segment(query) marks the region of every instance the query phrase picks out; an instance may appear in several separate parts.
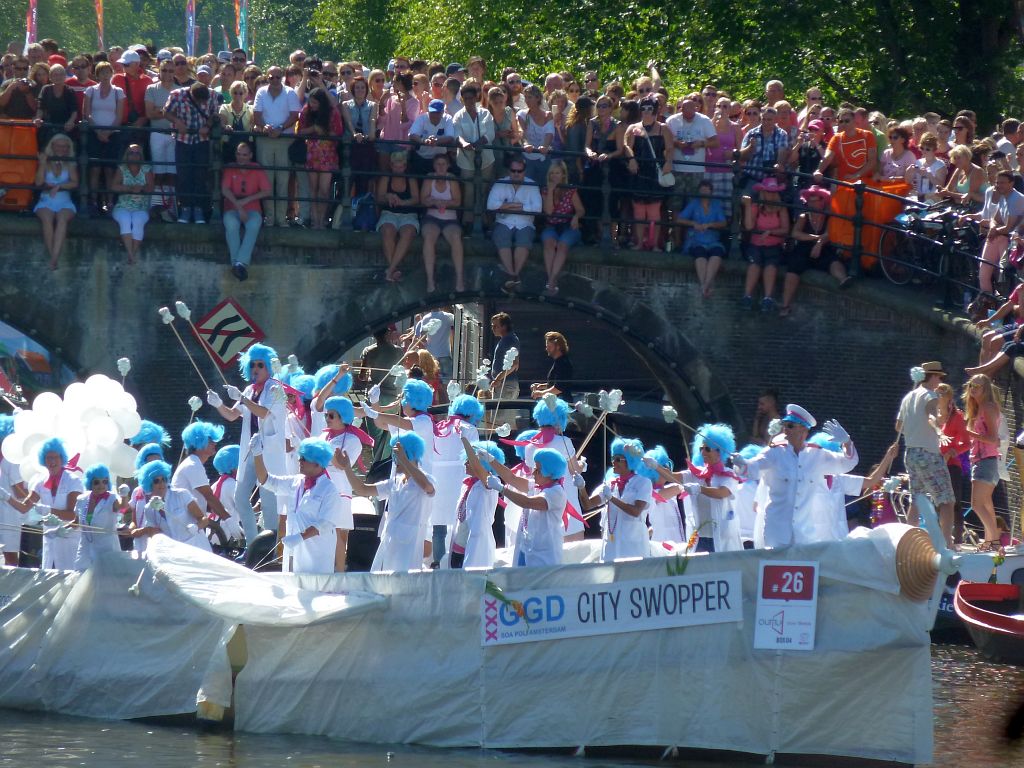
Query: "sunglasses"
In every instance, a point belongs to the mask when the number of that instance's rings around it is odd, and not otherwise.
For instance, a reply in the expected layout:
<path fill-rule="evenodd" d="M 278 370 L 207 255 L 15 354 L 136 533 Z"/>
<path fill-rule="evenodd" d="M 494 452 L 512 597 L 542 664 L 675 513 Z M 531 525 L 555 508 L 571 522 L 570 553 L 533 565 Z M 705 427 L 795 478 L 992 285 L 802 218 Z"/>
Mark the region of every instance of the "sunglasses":
<path fill-rule="evenodd" d="M 244 58 L 238 57 L 232 57 L 231 62 L 236 63 L 243 63 L 246 61 Z"/>
<path fill-rule="evenodd" d="M 889 141 L 893 141 L 904 138 L 901 135 L 897 134 L 893 134 L 888 136 Z"/>
<path fill-rule="evenodd" d="M 809 101 L 821 101 L 823 97 L 819 96 L 808 96 L 807 99 Z"/>
<path fill-rule="evenodd" d="M 958 125 L 959 126 L 954 126 L 953 130 L 956 131 L 966 130 L 966 126 Z"/>
<path fill-rule="evenodd" d="M 330 411 L 325 413 L 325 419 L 334 419 L 339 418 L 338 414 L 332 411 Z"/>
<path fill-rule="evenodd" d="M 351 70 L 341 70 L 341 75 L 346 77 L 351 76 L 353 75 L 353 71 Z"/>
<path fill-rule="evenodd" d="M 324 70 L 323 75 L 329 77 L 335 77 L 339 74 L 337 72 L 329 71 L 325 71 Z"/>
<path fill-rule="evenodd" d="M 524 173 L 525 171 L 525 167 L 519 168 L 515 168 L 509 167 L 509 173 Z"/>
<path fill-rule="evenodd" d="M 508 84 L 513 85 L 520 85 L 522 84 L 522 80 L 510 80 L 509 79 Z"/>
<path fill-rule="evenodd" d="M 173 73 L 173 68 L 161 68 L 159 73 Z M 73 69 L 85 69 L 85 67 L 76 67 Z"/>
<path fill-rule="evenodd" d="M 262 369 L 265 368 L 265 364 L 260 361 L 255 361 L 250 364 L 250 368 Z"/>
<path fill-rule="evenodd" d="M 643 112 L 654 112 L 655 110 L 654 106 L 650 105 L 645 105 L 640 107 L 640 111 Z"/>
<path fill-rule="evenodd" d="M 175 61 L 176 62 L 173 62 L 174 66 L 187 66 L 187 61 Z"/>
<path fill-rule="evenodd" d="M 602 103 L 604 104 L 598 104 L 597 107 L 599 109 L 611 109 L 613 105 L 606 103 Z"/>
<path fill-rule="evenodd" d="M 756 116 L 761 114 L 759 111 L 755 110 L 748 110 L 744 112 L 744 114 L 750 116 Z"/>
<path fill-rule="evenodd" d="M 469 90 L 463 89 L 461 92 L 464 97 L 475 97 L 479 95 L 477 91 L 473 90 Z"/>
<path fill-rule="evenodd" d="M 711 452 L 716 450 L 718 450 L 714 448 L 706 445 L 702 445 L 700 448 L 701 453 L 702 452 Z"/>
<path fill-rule="evenodd" d="M 277 74 L 271 74 L 267 76 L 270 79 L 281 79 L 283 75 Z"/>
<path fill-rule="evenodd" d="M 785 422 L 781 425 L 783 430 L 790 430 L 799 427 L 800 425 L 795 423 L 789 422 Z"/>
<path fill-rule="evenodd" d="M 654 90 L 651 88 L 642 88 L 638 90 L 638 93 L 643 94 L 648 94 L 652 92 Z"/>
<path fill-rule="evenodd" d="M 590 76 L 585 78 L 585 82 L 597 82 L 597 77 L 593 76 Z"/>

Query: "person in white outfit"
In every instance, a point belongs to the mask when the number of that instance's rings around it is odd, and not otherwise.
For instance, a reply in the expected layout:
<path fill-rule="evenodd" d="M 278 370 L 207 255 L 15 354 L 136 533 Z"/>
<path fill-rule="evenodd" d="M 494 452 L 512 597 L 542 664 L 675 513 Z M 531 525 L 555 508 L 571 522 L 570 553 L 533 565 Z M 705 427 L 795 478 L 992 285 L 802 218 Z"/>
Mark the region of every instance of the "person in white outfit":
<path fill-rule="evenodd" d="M 812 541 L 817 521 L 827 519 L 831 524 L 833 516 L 826 479 L 826 475 L 840 475 L 853 469 L 858 462 L 857 451 L 847 431 L 835 419 L 824 423 L 824 431 L 843 447 L 841 452 L 829 451 L 807 443 L 808 434 L 817 422 L 806 409 L 790 403 L 782 420 L 784 442 L 767 447 L 753 459 L 745 460 L 737 454 L 731 458 L 739 476 L 753 480 L 763 477 L 767 485 L 768 495 L 763 521 L 763 541 L 766 548 L 779 548 Z M 755 531 L 755 541 L 760 539 L 760 531 Z"/>
<path fill-rule="evenodd" d="M 286 424 L 287 420 L 286 397 L 282 383 L 271 376 L 272 360 L 278 356 L 274 349 L 262 344 L 253 344 L 239 358 L 240 375 L 250 384 L 242 391 L 232 385 L 226 385 L 225 392 L 235 403 L 228 407 L 213 390 L 207 391 L 207 401 L 228 421 L 242 420 L 238 477 L 234 501 L 248 544 L 254 540 L 258 531 L 255 513 L 250 499 L 254 489 L 258 488 L 264 529 L 277 531 L 277 499 L 271 491 L 257 484 L 252 456 L 247 452 L 252 436 L 258 433 L 263 437 L 264 461 L 271 473 L 284 474 L 286 467 Z"/>
<path fill-rule="evenodd" d="M 455 526 L 450 563 L 452 568 L 492 568 L 495 559 L 496 545 L 493 532 L 494 516 L 498 501 L 498 492 L 487 486 L 487 479 L 495 474 L 494 465 L 504 464 L 504 452 L 492 441 L 471 441 L 463 434 L 461 441 L 464 451 L 464 462 L 465 476 L 461 484 L 461 491 L 456 504 Z M 491 458 L 486 467 L 478 454 L 485 453 Z"/>
<path fill-rule="evenodd" d="M 743 549 L 739 520 L 735 512 L 734 504 L 741 482 L 740 477 L 724 465 L 724 460 L 736 452 L 735 437 L 730 426 L 723 424 L 704 424 L 698 430 L 693 441 L 691 461 L 681 477 L 685 493 L 684 504 L 687 508 L 687 517 L 693 520 L 698 539 L 695 551 L 706 552 L 737 551 Z"/>
<path fill-rule="evenodd" d="M 213 458 L 213 465 L 219 476 L 212 488 L 213 493 L 220 501 L 229 515 L 227 519 L 216 519 L 229 540 L 241 541 L 244 535 L 234 505 L 234 493 L 236 485 L 236 475 L 240 450 L 238 445 L 230 445 L 220 448 Z"/>
<path fill-rule="evenodd" d="M 646 557 L 649 553 L 649 538 L 645 520 L 651 506 L 653 487 L 651 480 L 637 472 L 643 465 L 644 448 L 640 440 L 617 438 L 611 443 L 610 452 L 612 466 L 602 486 L 594 493 L 588 495 L 582 487 L 582 478 L 574 481 L 581 490 L 580 499 L 584 508 L 589 510 L 604 505 L 602 562 L 611 562 L 620 558 Z"/>
<path fill-rule="evenodd" d="M 445 552 L 451 548 L 447 546 L 449 536 L 454 532 L 456 519 L 456 508 L 462 495 L 465 467 L 463 440 L 467 438 L 471 444 L 479 440 L 478 425 L 484 414 L 484 407 L 476 397 L 466 394 L 457 396 L 449 405 L 447 418 L 433 425 L 434 451 L 432 474 L 436 482 L 436 493 L 431 505 L 432 558 L 439 568 L 443 564 Z"/>
<path fill-rule="evenodd" d="M 170 487 L 171 466 L 164 461 L 152 461 L 143 466 L 136 474 L 144 496 L 134 504 L 142 507 L 142 526 L 131 525 L 132 537 L 149 537 L 161 533 L 175 540 L 208 551 L 212 551 L 205 533 L 207 519 L 189 491 Z M 139 517 L 137 510 L 133 518 Z"/>
<path fill-rule="evenodd" d="M 293 499 L 288 505 L 291 511 L 286 520 L 286 534 L 282 540 L 293 558 L 286 569 L 296 573 L 330 574 L 335 572 L 335 554 L 337 542 L 335 527 L 340 515 L 341 500 L 326 470 L 331 464 L 335 451 L 328 442 L 320 438 L 306 438 L 299 446 L 299 475 L 275 475 L 269 473 L 263 458 L 262 436 L 258 434 L 251 439 L 250 447 L 258 482 L 263 486 L 268 486 L 275 494 Z"/>
<path fill-rule="evenodd" d="M 335 572 L 344 572 L 346 568 L 347 548 L 350 531 L 354 528 L 354 516 L 352 510 L 352 489 L 339 458 L 339 452 L 344 454 L 351 465 L 362 464 L 361 458 L 364 447 L 373 448 L 373 439 L 364 431 L 354 426 L 355 417 L 354 406 L 347 397 L 333 396 L 326 400 L 323 411 L 327 426 L 321 435 L 332 447 L 334 454 L 331 466 L 336 469 L 329 474 L 339 495 L 338 518 L 335 525 L 337 536 Z"/>
<path fill-rule="evenodd" d="M 126 508 L 127 498 L 121 499 L 110 491 L 111 478 L 109 468 L 103 464 L 93 464 L 85 470 L 85 487 L 90 493 L 79 497 L 75 505 L 78 525 L 81 533 L 74 563 L 74 570 L 85 571 L 103 551 L 120 551 L 117 530 L 122 511 Z"/>
<path fill-rule="evenodd" d="M 347 396 L 353 384 L 353 377 L 350 371 L 350 367 L 346 362 L 340 365 L 332 364 L 321 367 L 314 376 L 314 390 L 315 396 L 312 403 L 311 412 L 310 434 L 314 436 L 319 434 L 328 427 L 324 414 L 324 404 L 328 398 L 338 396 Z"/>
<path fill-rule="evenodd" d="M 647 515 L 653 541 L 680 543 L 687 541 L 687 535 L 679 504 L 679 497 L 683 492 L 683 488 L 672 474 L 674 465 L 664 446 L 658 445 L 644 453 L 644 467 L 639 472 L 652 480 L 652 504 Z"/>
<path fill-rule="evenodd" d="M 204 465 L 215 453 L 217 444 L 224 436 L 224 427 L 203 421 L 196 421 L 185 428 L 182 434 L 183 445 L 188 455 L 180 462 L 171 479 L 172 487 L 188 491 L 201 509 L 208 514 L 213 513 L 220 521 L 229 518 L 230 514 L 218 496 L 214 493 Z"/>
<path fill-rule="evenodd" d="M 75 505 L 84 488 L 79 467 L 68 464 L 68 458 L 63 442 L 58 438 L 51 438 L 43 443 L 38 450 L 38 461 L 45 469 L 32 480 L 28 495 L 20 500 L 12 496 L 2 500 L 24 515 L 34 507 L 43 515 L 43 542 L 41 568 L 48 569 L 68 570 L 73 569 L 77 553 L 80 534 L 73 524 L 76 519 Z"/>
<path fill-rule="evenodd" d="M 516 455 L 520 461 L 509 469 L 511 473 L 527 481 L 532 477 L 533 468 L 525 463 L 525 453 L 530 440 L 539 433 L 537 429 L 525 430 L 518 434 L 512 443 Z M 514 550 L 515 542 L 515 536 L 521 519 L 522 509 L 512 501 L 506 499 L 506 504 L 504 510 L 504 526 L 505 534 L 504 547 Z"/>
<path fill-rule="evenodd" d="M 23 498 L 28 494 L 21 479 L 18 465 L 5 458 L 0 449 L 0 547 L 3 551 L 4 565 L 18 567 L 23 515 L 16 507 L 6 502 L 12 497 Z M 14 420 L 11 415 L 0 415 L 0 443 L 14 431 Z"/>
<path fill-rule="evenodd" d="M 416 432 L 407 431 L 392 437 L 390 441 L 396 472 L 388 479 L 375 484 L 368 484 L 358 477 L 344 454 L 338 456 L 355 494 L 370 497 L 378 497 L 387 501 L 386 517 L 381 527 L 380 542 L 371 567 L 371 572 L 382 572 L 420 570 L 422 563 L 422 529 L 429 517 L 431 499 L 435 493 L 434 479 L 422 470 L 421 463 L 425 454 L 426 443 Z"/>

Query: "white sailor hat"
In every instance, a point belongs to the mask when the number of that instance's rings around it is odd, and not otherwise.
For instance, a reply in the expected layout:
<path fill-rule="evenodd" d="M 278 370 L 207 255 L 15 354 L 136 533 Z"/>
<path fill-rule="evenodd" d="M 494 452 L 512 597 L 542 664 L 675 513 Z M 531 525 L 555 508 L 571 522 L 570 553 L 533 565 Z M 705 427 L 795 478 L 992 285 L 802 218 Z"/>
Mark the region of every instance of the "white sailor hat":
<path fill-rule="evenodd" d="M 781 420 L 786 422 L 799 424 L 809 429 L 815 427 L 817 423 L 813 416 L 804 408 L 796 404 L 787 404 L 785 414 Z"/>

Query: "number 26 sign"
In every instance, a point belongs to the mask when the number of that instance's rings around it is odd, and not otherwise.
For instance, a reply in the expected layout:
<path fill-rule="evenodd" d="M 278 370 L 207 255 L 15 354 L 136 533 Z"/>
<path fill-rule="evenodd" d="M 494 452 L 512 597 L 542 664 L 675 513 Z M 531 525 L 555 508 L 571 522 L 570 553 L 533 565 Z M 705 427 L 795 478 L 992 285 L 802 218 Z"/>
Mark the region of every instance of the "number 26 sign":
<path fill-rule="evenodd" d="M 818 563 L 805 561 L 761 561 L 754 640 L 754 648 L 784 650 L 813 650 L 814 646 L 818 589 Z"/>

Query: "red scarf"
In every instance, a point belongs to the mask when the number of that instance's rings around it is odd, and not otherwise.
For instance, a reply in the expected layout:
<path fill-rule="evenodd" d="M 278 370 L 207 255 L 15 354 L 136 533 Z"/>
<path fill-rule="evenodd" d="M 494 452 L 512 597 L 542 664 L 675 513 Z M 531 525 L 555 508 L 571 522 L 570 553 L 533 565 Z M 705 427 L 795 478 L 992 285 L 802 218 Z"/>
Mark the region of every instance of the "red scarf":
<path fill-rule="evenodd" d="M 233 472 L 226 474 L 220 476 L 214 485 L 213 492 L 216 498 L 220 499 L 224 483 L 229 478 L 235 479 L 237 473 L 233 471 Z"/>
<path fill-rule="evenodd" d="M 95 505 L 105 500 L 111 496 L 110 491 L 99 494 L 95 492 L 90 492 L 90 504 Z"/>
<path fill-rule="evenodd" d="M 341 429 L 327 429 L 322 433 L 327 441 L 331 441 L 335 438 L 348 434 L 352 434 L 359 440 L 362 445 L 371 447 L 375 444 L 373 438 L 366 432 L 353 425 L 346 425 Z M 361 470 L 366 471 L 366 470 L 361 454 L 357 460 L 357 465 Z"/>
<path fill-rule="evenodd" d="M 56 495 L 64 471 L 79 472 L 83 471 L 76 465 L 81 454 L 76 454 L 61 469 L 56 475 L 50 475 L 44 483 L 44 487 L 50 491 L 52 496 Z"/>
<path fill-rule="evenodd" d="M 464 522 L 466 518 L 467 512 L 466 506 L 468 500 L 468 496 L 472 489 L 479 481 L 477 477 L 467 477 L 462 482 L 463 487 L 457 505 L 457 518 L 459 522 Z"/>
<path fill-rule="evenodd" d="M 620 495 L 623 492 L 626 485 L 631 478 L 635 476 L 634 472 L 631 471 L 626 474 L 612 479 L 609 484 L 614 489 L 618 491 Z"/>
<path fill-rule="evenodd" d="M 456 414 L 445 419 L 435 423 L 433 426 L 435 437 L 448 437 L 453 431 L 457 433 L 461 433 L 461 422 L 465 420 L 464 416 Z"/>
<path fill-rule="evenodd" d="M 565 507 L 562 513 L 563 528 L 567 530 L 569 517 L 570 515 L 584 523 L 585 528 L 590 526 L 587 521 L 567 498 Z M 564 486 L 564 478 L 544 484 L 537 483 L 536 487 L 542 491 L 555 485 Z"/>
<path fill-rule="evenodd" d="M 527 440 L 513 440 L 502 438 L 500 442 L 507 445 L 518 446 L 532 446 L 543 447 L 547 445 L 559 434 L 556 428 L 552 426 L 540 427 L 539 433 Z"/>
<path fill-rule="evenodd" d="M 313 477 L 304 477 L 303 486 L 303 490 L 307 492 L 314 487 L 318 480 L 322 477 L 327 474 L 326 471 L 323 471 L 317 475 Z"/>
<path fill-rule="evenodd" d="M 714 476 L 722 476 L 738 480 L 740 479 L 736 474 L 725 468 L 724 464 L 720 461 L 713 464 L 702 467 L 698 467 L 688 460 L 687 464 L 691 473 L 709 486 Z"/>
<path fill-rule="evenodd" d="M 652 496 L 654 500 L 660 503 L 666 503 L 668 500 L 656 491 L 663 489 L 665 484 L 661 483 L 653 486 Z"/>

